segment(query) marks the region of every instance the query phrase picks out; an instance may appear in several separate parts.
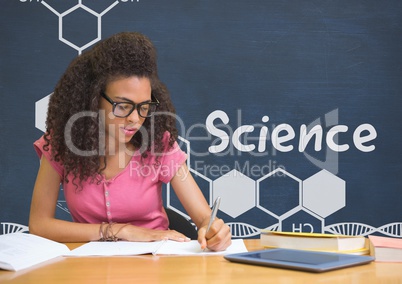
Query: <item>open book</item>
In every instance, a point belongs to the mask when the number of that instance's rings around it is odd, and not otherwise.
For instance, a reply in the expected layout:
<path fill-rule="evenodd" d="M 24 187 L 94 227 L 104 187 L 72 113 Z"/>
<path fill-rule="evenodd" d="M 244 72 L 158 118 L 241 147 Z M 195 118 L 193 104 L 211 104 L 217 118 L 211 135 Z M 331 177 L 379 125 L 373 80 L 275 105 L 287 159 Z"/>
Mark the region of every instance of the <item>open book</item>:
<path fill-rule="evenodd" d="M 63 254 L 67 254 L 71 251 L 66 245 L 43 238 L 32 234 L 22 233 L 14 233 L 10 234 L 0 235 L 0 269 L 18 271 L 63 255 Z"/>
<path fill-rule="evenodd" d="M 111 242 L 89 242 L 73 250 L 64 256 L 122 256 L 146 254 L 161 255 L 215 255 L 232 253 L 247 252 L 247 250 L 242 239 L 232 240 L 232 244 L 224 251 L 214 252 L 207 249 L 203 252 L 198 241 L 194 240 L 186 242 L 178 242 L 170 240 L 151 242 L 129 242 L 125 241 Z"/>
<path fill-rule="evenodd" d="M 19 233 L 0 235 L 0 269 L 18 271 L 60 256 L 73 256 L 77 257 L 94 256 L 124 256 L 145 254 L 172 255 L 215 255 L 231 253 L 248 252 L 242 239 L 232 240 L 232 245 L 227 248 L 227 250 L 220 252 L 212 252 L 208 250 L 201 250 L 199 243 L 194 240 L 187 242 L 164 241 L 154 242 L 127 242 L 123 241 L 115 242 L 89 242 L 71 251 L 66 245 L 47 239 L 31 234 Z"/>

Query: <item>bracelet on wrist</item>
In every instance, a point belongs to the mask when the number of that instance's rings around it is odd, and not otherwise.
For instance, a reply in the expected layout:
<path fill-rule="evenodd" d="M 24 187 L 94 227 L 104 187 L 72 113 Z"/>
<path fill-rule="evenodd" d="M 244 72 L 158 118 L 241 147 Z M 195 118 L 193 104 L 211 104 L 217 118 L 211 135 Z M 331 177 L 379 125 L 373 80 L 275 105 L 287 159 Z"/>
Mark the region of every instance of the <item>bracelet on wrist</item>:
<path fill-rule="evenodd" d="M 115 233 L 113 233 L 113 225 L 117 224 L 113 222 L 108 223 L 104 222 L 103 222 L 100 224 L 99 233 L 100 238 L 99 241 L 113 241 L 115 242 L 121 240 L 121 239 L 117 237 L 118 233 L 126 226 L 130 224 L 125 224 L 119 228 L 119 230 Z"/>

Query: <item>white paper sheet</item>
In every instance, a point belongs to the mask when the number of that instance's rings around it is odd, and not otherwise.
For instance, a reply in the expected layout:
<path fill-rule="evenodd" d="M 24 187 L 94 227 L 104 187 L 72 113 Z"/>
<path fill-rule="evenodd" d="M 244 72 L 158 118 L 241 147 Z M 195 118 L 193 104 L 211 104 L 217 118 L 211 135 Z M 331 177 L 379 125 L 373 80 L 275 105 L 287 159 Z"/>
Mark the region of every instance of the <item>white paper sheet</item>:
<path fill-rule="evenodd" d="M 127 242 L 123 241 L 115 242 L 89 242 L 65 254 L 65 256 L 123 256 L 147 254 L 168 255 L 212 255 L 234 253 L 247 252 L 247 249 L 242 239 L 234 239 L 229 247 L 224 251 L 216 252 L 212 252 L 208 250 L 203 251 L 200 247 L 198 241 L 194 240 L 187 242 L 178 242 L 169 240 L 156 242 Z"/>

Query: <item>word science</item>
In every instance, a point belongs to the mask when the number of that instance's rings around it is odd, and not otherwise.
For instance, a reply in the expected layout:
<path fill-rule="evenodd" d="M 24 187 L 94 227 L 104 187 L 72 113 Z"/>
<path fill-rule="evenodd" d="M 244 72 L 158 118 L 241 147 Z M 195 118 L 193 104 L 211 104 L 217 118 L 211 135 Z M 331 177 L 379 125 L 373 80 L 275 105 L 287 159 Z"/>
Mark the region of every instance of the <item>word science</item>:
<path fill-rule="evenodd" d="M 230 120 L 226 112 L 220 110 L 216 110 L 209 114 L 206 120 L 206 128 L 210 135 L 216 137 L 212 146 L 209 147 L 208 151 L 215 154 L 225 151 L 231 145 L 240 152 L 253 152 L 262 153 L 266 151 L 267 141 L 270 140 L 273 148 L 278 151 L 283 152 L 291 152 L 295 147 L 291 143 L 296 139 L 296 133 L 293 127 L 286 123 L 282 123 L 276 126 L 270 131 L 266 124 L 270 118 L 266 115 L 261 118 L 262 123 L 254 125 L 241 125 L 232 130 L 228 125 Z M 353 131 L 353 140 L 349 143 L 338 144 L 339 136 L 348 132 L 350 127 L 343 125 L 333 125 L 326 132 L 321 124 L 307 126 L 306 124 L 301 124 L 298 139 L 298 151 L 303 152 L 309 143 L 314 143 L 314 151 L 322 151 L 324 141 L 327 147 L 334 152 L 344 152 L 349 150 L 351 143 L 357 149 L 362 152 L 371 152 L 375 150 L 375 146 L 373 142 L 377 136 L 377 132 L 373 125 L 367 123 L 357 126 Z"/>

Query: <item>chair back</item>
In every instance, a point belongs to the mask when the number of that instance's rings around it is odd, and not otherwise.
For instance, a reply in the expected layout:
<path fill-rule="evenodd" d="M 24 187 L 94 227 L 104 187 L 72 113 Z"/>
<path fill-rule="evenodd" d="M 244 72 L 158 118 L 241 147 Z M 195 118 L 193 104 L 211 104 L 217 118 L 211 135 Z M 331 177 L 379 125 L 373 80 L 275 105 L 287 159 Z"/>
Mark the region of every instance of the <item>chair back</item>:
<path fill-rule="evenodd" d="M 189 238 L 193 240 L 197 240 L 198 236 L 197 230 L 196 229 L 194 225 L 187 219 L 183 216 L 177 212 L 171 209 L 167 208 L 165 208 L 169 221 L 169 229 L 178 231 L 179 232 L 185 235 Z"/>

